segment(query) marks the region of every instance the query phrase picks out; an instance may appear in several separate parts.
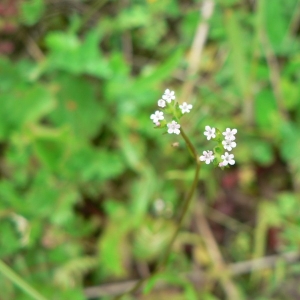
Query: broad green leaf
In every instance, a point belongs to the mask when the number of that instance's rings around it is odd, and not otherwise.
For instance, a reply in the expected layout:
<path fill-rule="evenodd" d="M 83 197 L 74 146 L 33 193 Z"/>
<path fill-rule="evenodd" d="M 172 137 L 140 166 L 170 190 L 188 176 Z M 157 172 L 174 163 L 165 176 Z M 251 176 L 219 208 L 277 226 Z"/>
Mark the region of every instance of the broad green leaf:
<path fill-rule="evenodd" d="M 76 137 L 86 139 L 94 137 L 100 130 L 102 125 L 108 120 L 109 116 L 97 100 L 93 86 L 89 84 L 86 80 L 65 75 L 57 78 L 57 84 L 59 89 L 57 93 L 57 106 L 50 116 L 51 119 L 56 126 L 68 126 Z"/>
<path fill-rule="evenodd" d="M 66 160 L 67 155 L 70 153 L 70 147 L 67 142 L 68 140 L 68 136 L 69 132 L 66 130 L 47 130 L 39 129 L 39 133 L 35 137 L 33 142 L 33 146 L 38 158 L 39 158 L 43 165 L 50 170 L 59 172 L 61 167 L 62 167 Z"/>
<path fill-rule="evenodd" d="M 54 100 L 51 94 L 47 88 L 34 83 L 30 84 L 26 84 L 22 83 L 21 85 L 17 86 L 11 91 L 9 91 L 1 95 L 0 118 L 2 120 L 0 124 L 0 139 L 6 138 L 12 133 L 23 129 L 25 125 L 37 122 L 48 114 L 54 107 Z"/>
<path fill-rule="evenodd" d="M 27 25 L 31 26 L 35 24 L 39 21 L 43 14 L 45 10 L 45 1 L 41 0 L 27 0 L 21 2 L 21 18 L 24 24 Z"/>
<path fill-rule="evenodd" d="M 113 151 L 109 151 L 105 149 L 99 149 L 86 146 L 87 147 L 80 147 L 72 153 L 69 157 L 66 163 L 67 168 L 66 173 L 68 177 L 80 182 L 93 182 L 98 183 L 115 177 L 121 174 L 124 170 L 124 163 L 122 158 L 117 152 Z"/>
<path fill-rule="evenodd" d="M 57 69 L 67 71 L 74 74 L 89 74 L 101 78 L 106 78 L 111 75 L 111 71 L 106 60 L 102 54 L 99 45 L 101 34 L 96 28 L 95 30 L 88 32 L 83 42 L 82 43 L 74 33 L 56 32 L 52 32 L 47 35 L 46 39 L 46 43 L 50 51 L 48 58 L 48 69 L 53 70 Z"/>

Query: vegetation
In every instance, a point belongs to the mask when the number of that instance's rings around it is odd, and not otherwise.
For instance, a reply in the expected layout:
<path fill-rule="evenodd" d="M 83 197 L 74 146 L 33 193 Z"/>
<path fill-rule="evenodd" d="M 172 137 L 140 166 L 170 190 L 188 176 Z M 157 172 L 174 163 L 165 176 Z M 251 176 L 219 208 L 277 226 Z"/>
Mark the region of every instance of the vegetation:
<path fill-rule="evenodd" d="M 184 0 L 8 0 L 0 2 L 0 298 L 21 300 L 110 299 L 132 287 L 135 279 L 148 278 L 139 293 L 123 295 L 122 299 L 172 299 L 203 300 L 228 299 L 283 300 L 300 298 L 299 284 L 300 268 L 298 247 L 300 243 L 300 84 L 300 0 Z M 195 165 L 181 135 L 164 134 L 153 126 L 150 116 L 156 109 L 158 100 L 167 88 L 176 91 L 176 100 L 194 105 L 191 111 L 180 124 L 200 155 L 209 147 L 203 133 L 207 125 L 222 129 L 237 128 L 235 165 L 223 170 L 201 163 L 200 178 L 182 226 L 178 227 L 178 219 L 194 177 Z M 176 230 L 178 234 L 168 254 L 164 268 L 151 276 L 162 258 Z"/>

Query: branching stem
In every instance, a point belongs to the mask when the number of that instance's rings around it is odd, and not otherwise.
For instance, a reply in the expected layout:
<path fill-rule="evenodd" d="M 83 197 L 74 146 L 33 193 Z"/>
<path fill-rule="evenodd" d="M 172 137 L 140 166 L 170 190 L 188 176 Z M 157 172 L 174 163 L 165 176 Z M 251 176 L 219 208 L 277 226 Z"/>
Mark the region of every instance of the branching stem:
<path fill-rule="evenodd" d="M 192 143 L 183 130 L 180 127 L 181 134 L 188 148 L 194 159 L 196 164 L 196 168 L 194 176 L 193 182 L 185 199 L 183 205 L 182 209 L 179 216 L 176 229 L 173 234 L 171 239 L 160 261 L 157 265 L 154 271 L 147 277 L 140 280 L 133 288 L 126 292 L 116 297 L 115 300 L 120 300 L 124 296 L 138 291 L 141 286 L 149 279 L 153 277 L 158 273 L 162 271 L 166 265 L 167 261 L 172 249 L 172 247 L 178 235 L 183 223 L 184 219 L 187 214 L 193 195 L 197 186 L 199 175 L 201 163 L 198 158 L 196 150 Z"/>

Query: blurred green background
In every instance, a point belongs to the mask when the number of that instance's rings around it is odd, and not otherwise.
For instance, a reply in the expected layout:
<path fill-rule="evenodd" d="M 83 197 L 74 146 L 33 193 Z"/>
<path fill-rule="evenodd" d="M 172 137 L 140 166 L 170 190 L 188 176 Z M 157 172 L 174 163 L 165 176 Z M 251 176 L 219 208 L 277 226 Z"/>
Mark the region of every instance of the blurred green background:
<path fill-rule="evenodd" d="M 193 177 L 194 165 L 180 136 L 162 135 L 162 131 L 154 129 L 149 115 L 157 109 L 157 103 L 166 88 L 176 91 L 177 101 L 193 103 L 193 111 L 183 118 L 182 126 L 200 153 L 213 147 L 203 136 L 204 126 L 209 125 L 223 130 L 227 127 L 238 129 L 237 148 L 233 150 L 237 164 L 228 170 L 223 171 L 204 165 L 201 170 L 199 185 L 189 214 L 175 244 L 165 272 L 147 286 L 147 294 L 123 299 L 201 299 L 205 300 L 226 299 L 234 300 L 300 299 L 300 265 L 298 252 L 300 239 L 300 0 L 113 0 L 2 0 L 0 4 L 0 258 L 48 300 L 112 299 L 114 294 L 123 291 L 119 283 L 146 276 L 152 271 L 176 226 L 175 218 Z M 0 270 L 0 299 L 33 300 Z M 207 234 L 198 223 L 199 208 L 210 226 Z M 238 299 L 231 298 L 230 288 L 239 291 Z M 212 15 L 205 18 L 207 6 L 212 8 Z M 112 290 L 104 292 L 103 287 L 110 285 Z M 164 283 L 164 288 L 154 288 L 159 283 Z M 226 278 L 225 269 L 234 276 Z M 174 142 L 179 142 L 179 147 L 171 147 Z M 202 272 L 196 277 L 194 271 Z"/>

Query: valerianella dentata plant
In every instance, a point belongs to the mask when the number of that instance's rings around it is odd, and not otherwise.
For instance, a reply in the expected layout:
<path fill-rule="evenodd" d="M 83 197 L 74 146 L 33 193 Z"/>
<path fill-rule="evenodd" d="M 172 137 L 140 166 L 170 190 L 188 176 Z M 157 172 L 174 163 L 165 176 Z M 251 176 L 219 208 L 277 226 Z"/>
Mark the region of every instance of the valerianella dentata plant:
<path fill-rule="evenodd" d="M 205 126 L 204 134 L 208 140 L 212 140 L 218 144 L 211 150 L 205 150 L 201 156 L 198 155 L 196 149 L 182 128 L 180 123 L 181 117 L 189 113 L 193 107 L 192 105 L 185 102 L 179 105 L 176 99 L 175 92 L 167 89 L 157 103 L 159 110 L 156 110 L 150 117 L 156 128 L 164 129 L 167 133 L 172 134 L 181 135 L 194 159 L 195 165 L 195 172 L 193 181 L 189 189 L 183 202 L 182 208 L 179 212 L 176 224 L 177 224 L 176 228 L 165 250 L 162 254 L 160 260 L 148 278 L 141 279 L 132 289 L 125 293 L 127 294 L 137 290 L 145 281 L 159 272 L 165 267 L 174 242 L 176 239 L 182 225 L 197 186 L 201 164 L 204 162 L 207 164 L 213 163 L 217 167 L 225 168 L 235 164 L 234 155 L 229 153 L 232 149 L 236 147 L 235 136 L 238 130 L 228 128 L 222 133 L 217 129 L 209 126 Z M 124 294 L 120 294 L 116 299 L 120 299 Z"/>
<path fill-rule="evenodd" d="M 167 129 L 167 133 L 179 135 L 181 133 L 187 145 L 194 155 L 196 154 L 196 150 L 192 145 L 187 137 L 183 132 L 180 124 L 180 120 L 182 116 L 190 112 L 193 107 L 192 105 L 185 102 L 183 102 L 180 106 L 176 100 L 175 92 L 168 89 L 167 88 L 162 96 L 158 101 L 158 107 L 165 111 L 163 112 L 158 110 L 153 114 L 150 117 L 157 128 Z M 233 129 L 227 128 L 223 133 L 218 129 L 207 125 L 205 128 L 204 134 L 208 140 L 212 140 L 218 144 L 211 150 L 205 150 L 201 156 L 197 156 L 197 159 L 208 164 L 212 163 L 216 166 L 223 168 L 228 167 L 235 164 L 234 155 L 229 152 L 236 147 L 235 136 L 237 132 L 237 129 Z M 164 113 L 167 115 L 169 120 L 165 120 Z"/>

